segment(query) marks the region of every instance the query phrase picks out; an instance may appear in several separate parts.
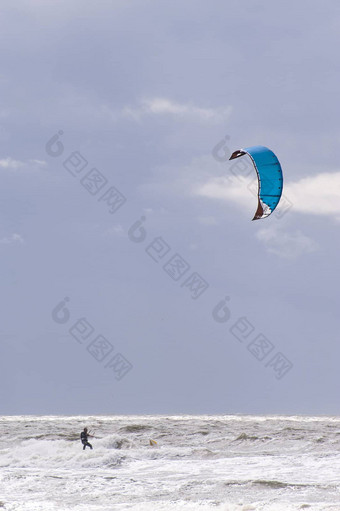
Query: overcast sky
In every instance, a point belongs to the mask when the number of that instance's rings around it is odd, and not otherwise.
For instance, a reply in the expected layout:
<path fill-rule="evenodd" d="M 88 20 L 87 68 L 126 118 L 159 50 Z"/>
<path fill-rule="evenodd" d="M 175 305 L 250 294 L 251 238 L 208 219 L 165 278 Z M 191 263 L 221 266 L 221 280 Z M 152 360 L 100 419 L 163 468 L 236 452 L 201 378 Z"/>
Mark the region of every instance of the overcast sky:
<path fill-rule="evenodd" d="M 189 413 L 258 413 L 339 414 L 339 289 L 340 167 L 339 163 L 340 3 L 335 0 L 258 0 L 87 1 L 83 0 L 2 0 L 0 8 L 0 224 L 1 320 L 0 394 L 2 414 Z M 270 147 L 280 159 L 284 174 L 284 196 L 277 210 L 267 219 L 251 222 L 257 206 L 255 174 L 247 157 L 229 163 L 228 157 L 234 150 L 258 144 Z"/>

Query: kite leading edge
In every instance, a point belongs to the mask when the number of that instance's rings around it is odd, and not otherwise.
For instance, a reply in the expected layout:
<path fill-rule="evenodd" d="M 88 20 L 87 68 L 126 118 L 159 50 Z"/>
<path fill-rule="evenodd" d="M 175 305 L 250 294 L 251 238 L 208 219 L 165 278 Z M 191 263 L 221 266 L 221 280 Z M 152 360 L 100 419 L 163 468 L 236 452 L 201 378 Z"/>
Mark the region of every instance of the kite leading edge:
<path fill-rule="evenodd" d="M 251 159 L 257 173 L 258 181 L 258 206 L 254 216 L 253 220 L 265 218 L 271 214 L 275 209 L 280 200 L 282 194 L 283 178 L 281 166 L 277 157 L 271 150 L 263 146 L 251 146 L 234 152 L 229 159 L 231 160 L 247 154 Z"/>

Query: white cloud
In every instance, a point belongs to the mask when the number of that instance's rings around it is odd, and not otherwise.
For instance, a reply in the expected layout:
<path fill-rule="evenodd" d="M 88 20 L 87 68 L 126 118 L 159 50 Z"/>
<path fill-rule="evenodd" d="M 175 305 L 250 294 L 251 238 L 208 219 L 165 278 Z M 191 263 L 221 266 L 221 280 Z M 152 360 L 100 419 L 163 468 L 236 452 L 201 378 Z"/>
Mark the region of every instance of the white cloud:
<path fill-rule="evenodd" d="M 17 169 L 23 166 L 24 164 L 22 161 L 16 160 L 10 157 L 6 157 L 8 158 L 0 159 L 0 167 L 4 168 L 13 169 Z"/>
<path fill-rule="evenodd" d="M 310 253 L 317 250 L 318 246 L 313 240 L 299 231 L 294 232 L 289 232 L 279 229 L 269 228 L 262 228 L 256 233 L 256 237 L 262 242 L 263 242 L 268 252 L 286 259 L 294 259 L 306 253 Z"/>
<path fill-rule="evenodd" d="M 220 162 L 215 161 L 210 154 L 193 158 L 189 164 L 181 166 L 165 165 L 159 166 L 154 169 L 152 178 L 148 181 L 140 185 L 140 189 L 149 196 L 170 195 L 177 197 L 191 197 L 196 195 L 205 194 L 200 190 L 205 184 L 210 182 L 212 176 L 218 176 L 222 171 L 225 175 L 225 170 Z"/>
<path fill-rule="evenodd" d="M 15 159 L 11 157 L 7 157 L 7 158 L 0 159 L 0 168 L 17 171 L 15 170 L 25 167 L 25 170 L 35 170 L 39 169 L 44 166 L 46 166 L 46 161 L 38 159 L 29 159 L 25 161 L 20 161 Z"/>
<path fill-rule="evenodd" d="M 200 184 L 193 189 L 193 194 L 203 197 L 230 202 L 239 206 L 246 215 L 253 215 L 256 210 L 257 204 L 257 192 L 254 192 L 254 186 L 253 188 L 254 179 L 248 179 L 241 176 L 239 180 L 233 176 L 228 175 L 224 177 L 217 177 L 208 179 L 206 182 Z"/>
<path fill-rule="evenodd" d="M 295 212 L 316 215 L 328 215 L 338 219 L 340 215 L 340 172 L 328 172 L 319 174 L 309 177 L 303 178 L 295 182 L 288 182 L 284 183 L 284 197 Z M 255 195 L 257 186 L 253 186 L 254 181 L 240 176 L 239 178 L 229 174 L 224 177 L 209 178 L 206 182 L 199 185 L 194 191 L 195 194 L 213 199 L 233 202 L 244 208 L 249 205 L 249 194 Z M 284 206 L 284 201 L 282 198 L 279 204 L 277 210 Z"/>
<path fill-rule="evenodd" d="M 114 236 L 123 236 L 125 232 L 125 231 L 122 225 L 121 224 L 117 224 L 113 226 L 112 226 L 108 229 L 106 229 L 103 233 L 103 237 L 107 238 L 111 238 Z"/>
<path fill-rule="evenodd" d="M 1 239 L 0 240 L 0 244 L 4 245 L 17 244 L 23 244 L 24 242 L 24 240 L 21 235 L 17 234 L 18 233 L 14 233 L 9 237 L 5 237 Z"/>
<path fill-rule="evenodd" d="M 249 197 L 249 195 L 246 196 L 244 192 L 246 187 L 250 182 L 243 177 L 239 180 L 235 178 L 232 181 L 229 176 L 225 177 L 218 177 L 210 179 L 205 183 L 196 188 L 195 193 L 198 195 L 204 196 L 209 198 L 226 200 L 229 201 L 233 201 L 243 204 Z"/>
<path fill-rule="evenodd" d="M 302 213 L 318 215 L 334 215 L 338 216 L 340 213 L 340 172 L 328 173 L 321 173 L 317 175 L 301 179 L 295 182 L 285 184 L 284 193 L 293 205 L 294 210 Z"/>
<path fill-rule="evenodd" d="M 30 159 L 29 162 L 30 163 L 40 166 L 46 166 L 47 162 L 43 160 L 35 159 Z"/>
<path fill-rule="evenodd" d="M 215 124 L 217 123 L 224 122 L 229 118 L 231 111 L 231 107 L 207 108 L 198 107 L 192 104 L 183 104 L 164 98 L 155 98 L 151 99 L 143 99 L 138 107 L 125 107 L 122 111 L 122 115 L 140 121 L 143 116 L 155 116 L 168 115 L 178 120 L 192 120 Z"/>

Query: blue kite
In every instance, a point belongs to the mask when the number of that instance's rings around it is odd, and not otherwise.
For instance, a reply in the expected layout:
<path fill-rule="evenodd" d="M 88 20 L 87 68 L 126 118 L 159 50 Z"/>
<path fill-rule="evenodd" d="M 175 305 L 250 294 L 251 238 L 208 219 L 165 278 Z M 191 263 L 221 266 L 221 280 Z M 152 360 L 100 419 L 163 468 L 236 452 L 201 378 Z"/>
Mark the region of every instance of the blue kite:
<path fill-rule="evenodd" d="M 251 159 L 257 173 L 258 181 L 258 206 L 255 214 L 253 220 L 265 218 L 269 216 L 274 211 L 280 200 L 282 194 L 283 182 L 282 168 L 278 159 L 272 151 L 266 147 L 262 146 L 251 146 L 234 152 L 229 159 L 231 160 L 247 154 Z"/>

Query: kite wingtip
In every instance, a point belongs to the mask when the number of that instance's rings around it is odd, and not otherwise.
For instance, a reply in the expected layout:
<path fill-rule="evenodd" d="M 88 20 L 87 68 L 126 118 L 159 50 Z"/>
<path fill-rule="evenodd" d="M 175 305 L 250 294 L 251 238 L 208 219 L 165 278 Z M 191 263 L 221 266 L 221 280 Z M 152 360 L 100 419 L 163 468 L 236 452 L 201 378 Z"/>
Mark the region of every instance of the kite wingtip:
<path fill-rule="evenodd" d="M 237 158 L 245 154 L 247 154 L 242 150 L 237 150 L 235 151 L 231 154 L 231 155 L 229 159 L 230 160 Z"/>

